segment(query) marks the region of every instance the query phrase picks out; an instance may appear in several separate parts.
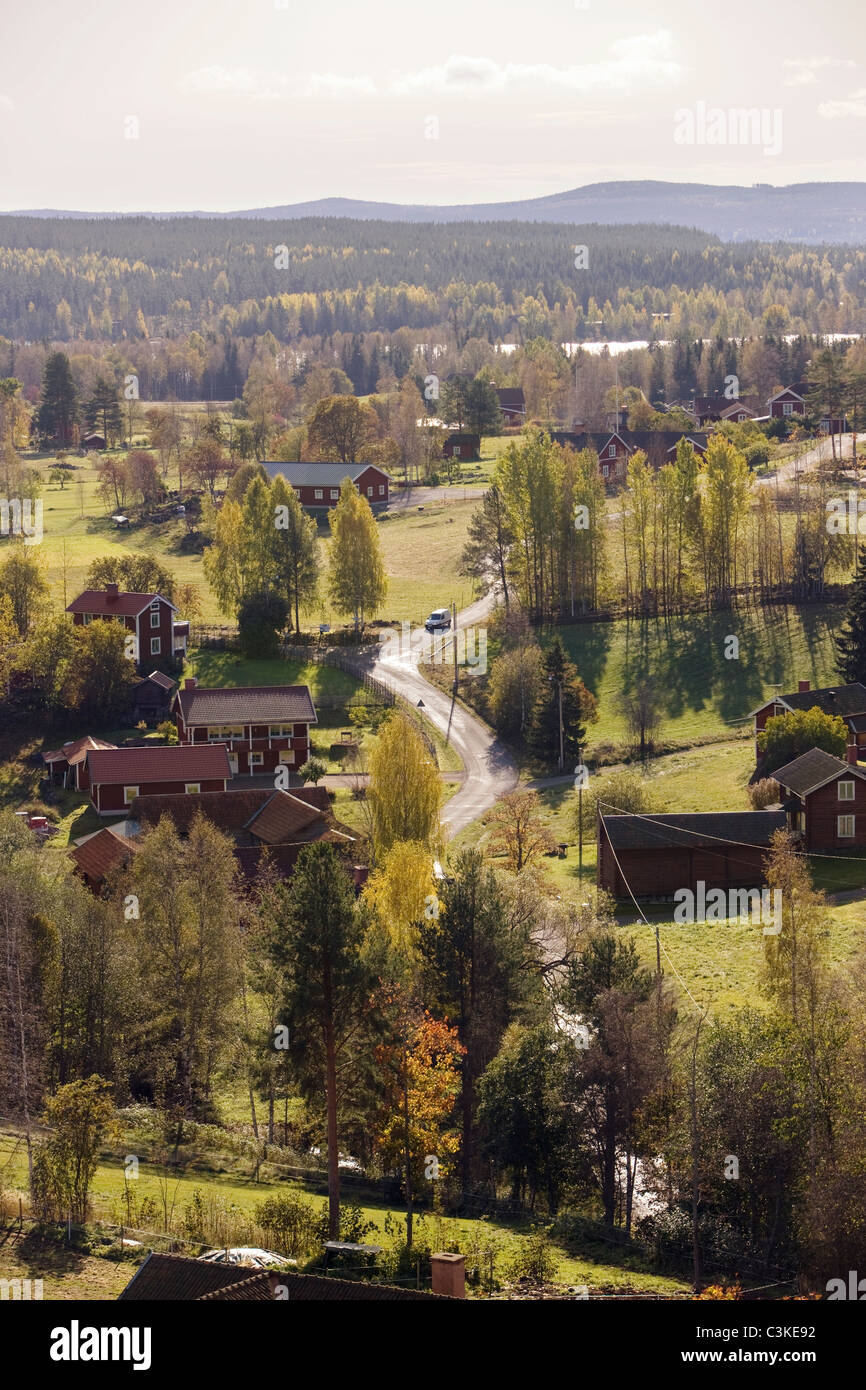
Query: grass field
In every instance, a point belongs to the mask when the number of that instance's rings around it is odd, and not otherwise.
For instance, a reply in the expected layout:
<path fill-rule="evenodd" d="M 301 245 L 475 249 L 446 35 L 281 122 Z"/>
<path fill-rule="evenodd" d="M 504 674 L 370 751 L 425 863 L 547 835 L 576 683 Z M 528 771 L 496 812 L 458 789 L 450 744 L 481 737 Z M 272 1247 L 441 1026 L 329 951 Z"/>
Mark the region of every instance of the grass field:
<path fill-rule="evenodd" d="M 585 682 L 599 701 L 599 721 L 589 728 L 590 748 L 622 741 L 627 732 L 622 699 L 643 680 L 651 680 L 659 694 L 663 717 L 659 736 L 662 742 L 686 745 L 704 736 L 723 734 L 726 726 L 733 730 L 769 695 L 797 688 L 797 679 L 809 679 L 814 689 L 836 682 L 834 635 L 842 616 L 839 605 L 816 605 L 798 609 L 781 606 L 706 614 L 698 613 L 670 619 L 622 620 L 556 628 Z M 732 635 L 739 639 L 739 659 L 725 659 L 726 638 Z M 552 638 L 554 630 L 544 630 L 542 640 Z"/>
<path fill-rule="evenodd" d="M 135 1198 L 152 1197 L 161 1208 L 164 1193 L 178 1217 L 197 1188 L 250 1216 L 258 1201 L 287 1186 L 304 1189 L 302 1182 L 281 1180 L 273 1166 L 263 1166 L 259 1181 L 229 1169 L 232 1159 L 228 1155 L 222 1168 L 216 1155 L 199 1155 L 182 1170 L 167 1170 L 141 1157 Z M 563 1284 L 586 1283 L 591 1289 L 599 1287 L 661 1293 L 681 1292 L 688 1286 L 680 1279 L 653 1273 L 639 1255 L 592 1246 L 589 1254 L 554 1238 L 553 1247 L 558 1266 L 556 1279 Z M 123 1215 L 124 1168 L 121 1154 L 103 1153 L 90 1189 L 96 1218 L 119 1223 Z M 438 1217 L 429 1213 L 418 1220 L 418 1239 L 425 1235 L 425 1225 L 438 1242 L 467 1245 L 480 1222 L 465 1218 Z M 22 1144 L 16 1149 L 16 1135 L 11 1130 L 0 1134 L 0 1164 L 7 1192 L 26 1188 L 26 1161 Z M 82 1288 L 94 1275 L 84 1257 L 75 1257 L 61 1250 L 56 1257 L 66 1276 L 65 1292 L 52 1293 L 46 1276 L 45 1297 L 74 1297 L 73 1287 L 80 1279 Z M 100 1260 L 97 1265 L 105 1267 L 94 1282 L 100 1291 L 89 1293 L 91 1298 L 113 1298 L 132 1276 L 132 1265 Z M 401 1219 L 403 1208 L 374 1200 L 361 1191 L 357 1197 L 365 1220 L 372 1222 L 375 1229 L 370 1238 L 388 1244 L 384 1223 L 389 1212 Z M 484 1217 L 483 1229 L 501 1241 L 505 1251 L 531 1228 L 531 1221 Z M 40 1276 L 39 1260 L 44 1257 L 40 1247 L 28 1260 L 34 1278 Z M 324 1208 L 326 1199 L 308 1186 L 306 1190 L 315 1206 Z M 345 1200 L 353 1199 L 354 1189 L 344 1188 Z"/>
<path fill-rule="evenodd" d="M 53 459 L 44 459 L 36 464 L 45 479 L 43 488 L 44 538 L 37 551 L 44 559 L 53 599 L 58 606 L 64 606 L 83 589 L 88 568 L 95 559 L 109 554 L 149 553 L 170 569 L 179 583 L 194 583 L 201 593 L 203 621 L 214 623 L 227 621 L 218 609 L 204 575 L 201 555 L 183 553 L 180 548 L 186 527 L 181 520 L 152 525 L 136 524 L 120 531 L 97 496 L 97 472 L 90 460 L 77 460 L 64 486 L 47 481 Z M 466 539 L 467 524 L 475 503 L 457 500 L 439 512 L 429 509 L 396 514 L 378 523 L 389 590 L 379 618 L 387 622 L 422 621 L 432 609 L 454 600 L 463 607 L 475 597 L 471 582 L 458 574 L 459 557 Z M 332 609 L 323 580 L 320 598 L 301 615 L 305 626 L 314 627 L 321 622 L 343 624 L 347 619 Z M 327 530 L 320 537 L 323 572 L 326 566 Z"/>

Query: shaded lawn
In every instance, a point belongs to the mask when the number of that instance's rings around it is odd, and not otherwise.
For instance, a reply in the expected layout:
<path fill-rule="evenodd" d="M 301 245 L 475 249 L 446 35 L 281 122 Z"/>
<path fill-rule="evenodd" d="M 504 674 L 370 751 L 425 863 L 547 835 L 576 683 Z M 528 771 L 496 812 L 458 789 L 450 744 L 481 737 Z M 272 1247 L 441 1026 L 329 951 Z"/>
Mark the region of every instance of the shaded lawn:
<path fill-rule="evenodd" d="M 659 692 L 663 714 L 660 739 L 686 744 L 701 736 L 747 721 L 749 712 L 774 693 L 795 689 L 799 679 L 809 679 L 814 689 L 837 682 L 834 636 L 842 617 L 842 606 L 826 604 L 798 608 L 777 605 L 761 609 L 692 614 L 670 619 L 621 620 L 543 629 L 542 640 L 547 643 L 558 632 L 599 705 L 599 721 L 589 727 L 590 747 L 621 741 L 627 733 L 622 700 L 644 680 L 651 680 Z M 739 639 L 739 660 L 724 658 L 726 637 L 733 635 Z"/>

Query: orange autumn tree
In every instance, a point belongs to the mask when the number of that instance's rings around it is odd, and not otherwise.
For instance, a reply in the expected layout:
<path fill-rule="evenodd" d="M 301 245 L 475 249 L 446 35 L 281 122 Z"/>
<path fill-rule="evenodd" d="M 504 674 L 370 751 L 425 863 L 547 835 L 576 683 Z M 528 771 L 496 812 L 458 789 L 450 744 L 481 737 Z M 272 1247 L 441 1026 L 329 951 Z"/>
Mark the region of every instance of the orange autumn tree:
<path fill-rule="evenodd" d="M 408 1247 L 412 1246 L 413 1194 L 424 1182 L 442 1180 L 450 1170 L 450 1161 L 459 1146 L 459 1134 L 449 1125 L 460 1088 L 460 1059 L 466 1050 L 458 1040 L 457 1031 L 407 1000 L 404 994 L 392 993 L 386 1001 L 394 1026 L 391 1040 L 376 1049 L 376 1062 L 384 1081 L 384 1095 L 374 1144 L 385 1166 L 403 1171 L 407 1205 L 406 1226 Z"/>

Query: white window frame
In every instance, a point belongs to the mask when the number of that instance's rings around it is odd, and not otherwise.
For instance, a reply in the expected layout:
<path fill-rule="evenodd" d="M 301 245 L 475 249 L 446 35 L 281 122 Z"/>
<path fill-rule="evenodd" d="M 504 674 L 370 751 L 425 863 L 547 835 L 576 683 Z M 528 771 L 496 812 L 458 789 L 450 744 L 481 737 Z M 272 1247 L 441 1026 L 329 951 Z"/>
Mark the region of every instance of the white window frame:
<path fill-rule="evenodd" d="M 840 801 L 855 801 L 855 783 L 853 779 L 845 779 L 839 781 L 837 785 L 838 791 L 837 799 Z"/>
<path fill-rule="evenodd" d="M 602 474 L 603 478 L 609 478 L 609 467 L 606 463 L 602 465 Z"/>
<path fill-rule="evenodd" d="M 161 617 L 158 610 L 151 609 L 150 614 L 150 625 L 151 629 L 159 629 L 161 622 Z"/>
<path fill-rule="evenodd" d="M 290 738 L 294 737 L 294 725 L 290 723 L 284 723 L 282 724 L 273 724 L 268 726 L 269 730 L 268 738 Z"/>
<path fill-rule="evenodd" d="M 331 488 L 330 491 L 330 500 L 339 500 L 339 489 Z"/>
<path fill-rule="evenodd" d="M 287 750 L 280 750 L 278 754 L 278 762 L 282 765 L 294 765 L 295 761 L 295 753 L 293 749 L 289 749 Z"/>
<path fill-rule="evenodd" d="M 374 490 L 372 486 L 368 486 L 366 490 L 368 499 L 374 497 Z"/>
<path fill-rule="evenodd" d="M 314 500 L 323 500 L 323 489 L 317 487 L 314 491 Z"/>
<path fill-rule="evenodd" d="M 855 838 L 855 815 L 848 814 L 837 816 L 837 838 Z M 846 828 L 850 825 L 850 829 Z"/>
<path fill-rule="evenodd" d="M 608 457 L 615 458 L 616 456 L 616 443 L 608 445 Z"/>
<path fill-rule="evenodd" d="M 150 644 L 150 655 L 152 656 L 161 655 L 161 637 L 151 637 Z"/>
<path fill-rule="evenodd" d="M 791 402 L 782 402 L 782 408 L 783 416 L 791 416 L 794 411 L 794 404 Z"/>
<path fill-rule="evenodd" d="M 452 451 L 454 457 L 460 457 L 461 453 L 461 446 L 453 446 Z"/>
<path fill-rule="evenodd" d="M 185 794 L 201 794 L 201 784 L 198 782 L 185 783 Z"/>
<path fill-rule="evenodd" d="M 82 616 L 82 625 L 86 626 L 92 622 L 93 618 L 93 614 L 89 613 L 83 613 Z"/>
<path fill-rule="evenodd" d="M 248 755 L 248 764 L 250 768 L 264 765 L 263 764 L 263 753 L 258 751 L 250 751 Z"/>
<path fill-rule="evenodd" d="M 134 800 L 139 796 L 140 789 L 138 785 L 132 786 L 124 786 L 124 805 L 131 805 Z"/>
<path fill-rule="evenodd" d="M 385 495 L 385 486 L 383 485 L 379 485 L 379 489 L 378 489 L 380 497 Z"/>

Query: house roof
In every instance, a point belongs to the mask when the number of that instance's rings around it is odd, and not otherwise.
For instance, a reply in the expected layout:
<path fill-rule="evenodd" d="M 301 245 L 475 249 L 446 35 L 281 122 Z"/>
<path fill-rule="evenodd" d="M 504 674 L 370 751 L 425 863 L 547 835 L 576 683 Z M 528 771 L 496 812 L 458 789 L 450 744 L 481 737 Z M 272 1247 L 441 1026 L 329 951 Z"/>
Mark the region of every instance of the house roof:
<path fill-rule="evenodd" d="M 199 1299 L 206 1293 L 238 1282 L 239 1271 L 237 1266 L 198 1260 L 184 1256 L 150 1252 L 119 1296 L 117 1301 L 190 1301 Z"/>
<path fill-rule="evenodd" d="M 115 865 L 128 861 L 141 846 L 135 841 L 128 839 L 112 827 L 106 827 L 87 837 L 84 841 L 71 851 L 71 856 L 80 872 L 92 881 L 101 882 Z"/>
<path fill-rule="evenodd" d="M 452 431 L 444 442 L 447 444 L 462 441 L 480 443 L 480 437 L 478 434 L 464 431 Z"/>
<path fill-rule="evenodd" d="M 137 684 L 139 686 L 146 683 L 153 683 L 167 691 L 172 689 L 176 685 L 176 681 L 170 677 L 159 671 L 153 671 L 147 676 L 142 678 Z M 174 628 L 177 628 L 177 623 Z"/>
<path fill-rule="evenodd" d="M 150 1252 L 119 1296 L 119 1301 L 275 1301 L 269 1273 L 230 1264 L 214 1263 L 185 1256 Z M 276 1277 L 279 1284 L 287 1287 L 289 1303 L 300 1301 L 349 1301 L 440 1300 L 446 1296 L 370 1282 L 302 1274 L 281 1270 Z"/>
<path fill-rule="evenodd" d="M 171 746 L 140 747 L 92 750 L 87 755 L 91 781 L 94 785 L 134 785 L 164 782 L 230 779 L 232 775 L 225 744 L 179 745 Z"/>
<path fill-rule="evenodd" d="M 88 735 L 76 740 L 65 743 L 60 749 L 43 752 L 43 761 L 50 764 L 59 761 L 66 761 L 69 766 L 74 766 L 84 761 L 88 752 L 94 749 L 112 749 L 117 746 L 107 741 Z"/>
<path fill-rule="evenodd" d="M 602 814 L 602 820 L 609 842 L 614 850 L 681 847 L 690 848 L 720 845 L 726 841 L 758 847 L 768 846 L 772 833 L 787 826 L 785 811 L 762 811 L 687 813 L 664 815 Z"/>
<path fill-rule="evenodd" d="M 211 688 L 198 686 L 180 689 L 175 696 L 185 725 L 200 725 L 294 723 L 315 724 L 317 717 L 309 689 L 305 684 L 288 686 L 226 687 Z"/>
<path fill-rule="evenodd" d="M 767 403 L 769 405 L 785 396 L 792 395 L 803 402 L 809 389 L 808 383 L 804 382 L 798 382 L 792 385 L 784 387 L 768 398 Z"/>
<path fill-rule="evenodd" d="M 66 611 L 75 614 L 91 613 L 106 616 L 136 617 L 146 610 L 154 600 L 159 599 L 175 611 L 175 606 L 163 596 L 157 593 L 120 592 L 115 596 L 106 590 L 86 590 L 68 605 Z"/>
<path fill-rule="evenodd" d="M 287 791 L 279 790 L 274 792 L 262 806 L 256 810 L 243 827 L 267 844 L 283 844 L 291 842 L 298 834 L 324 818 L 323 810 L 294 796 Z"/>
<path fill-rule="evenodd" d="M 256 833 L 251 823 L 266 804 L 276 796 L 289 796 L 293 802 L 306 803 L 314 809 L 316 818 L 320 818 L 331 809 L 326 787 L 306 787 L 295 790 L 291 793 L 275 792 L 267 788 L 253 788 L 193 794 L 146 795 L 135 799 L 130 812 L 138 820 L 147 824 L 156 824 L 163 815 L 170 815 L 180 832 L 188 831 L 197 813 L 201 812 L 220 829 L 235 836 L 249 825 L 252 833 Z"/>
<path fill-rule="evenodd" d="M 817 706 L 825 713 L 840 715 L 845 718 L 855 715 L 866 714 L 866 686 L 860 683 L 852 683 L 817 690 L 799 691 L 771 697 L 750 713 L 754 716 L 773 704 L 780 704 L 792 711 L 807 710 Z"/>
<path fill-rule="evenodd" d="M 768 774 L 782 786 L 800 796 L 807 795 L 844 774 L 866 780 L 866 773 L 853 764 L 838 758 L 818 748 L 813 748 L 782 767 Z"/>
<path fill-rule="evenodd" d="M 523 389 L 519 387 L 510 387 L 508 388 L 496 388 L 496 393 L 499 401 L 500 407 L 508 409 L 514 409 L 525 410 L 525 397 Z"/>
<path fill-rule="evenodd" d="M 354 483 L 367 469 L 374 469 L 384 478 L 390 479 L 390 475 L 377 465 L 369 463 L 293 462 L 275 462 L 265 461 L 263 466 L 272 479 L 281 474 L 289 484 L 296 487 L 309 486 L 339 487 L 347 476 Z"/>

